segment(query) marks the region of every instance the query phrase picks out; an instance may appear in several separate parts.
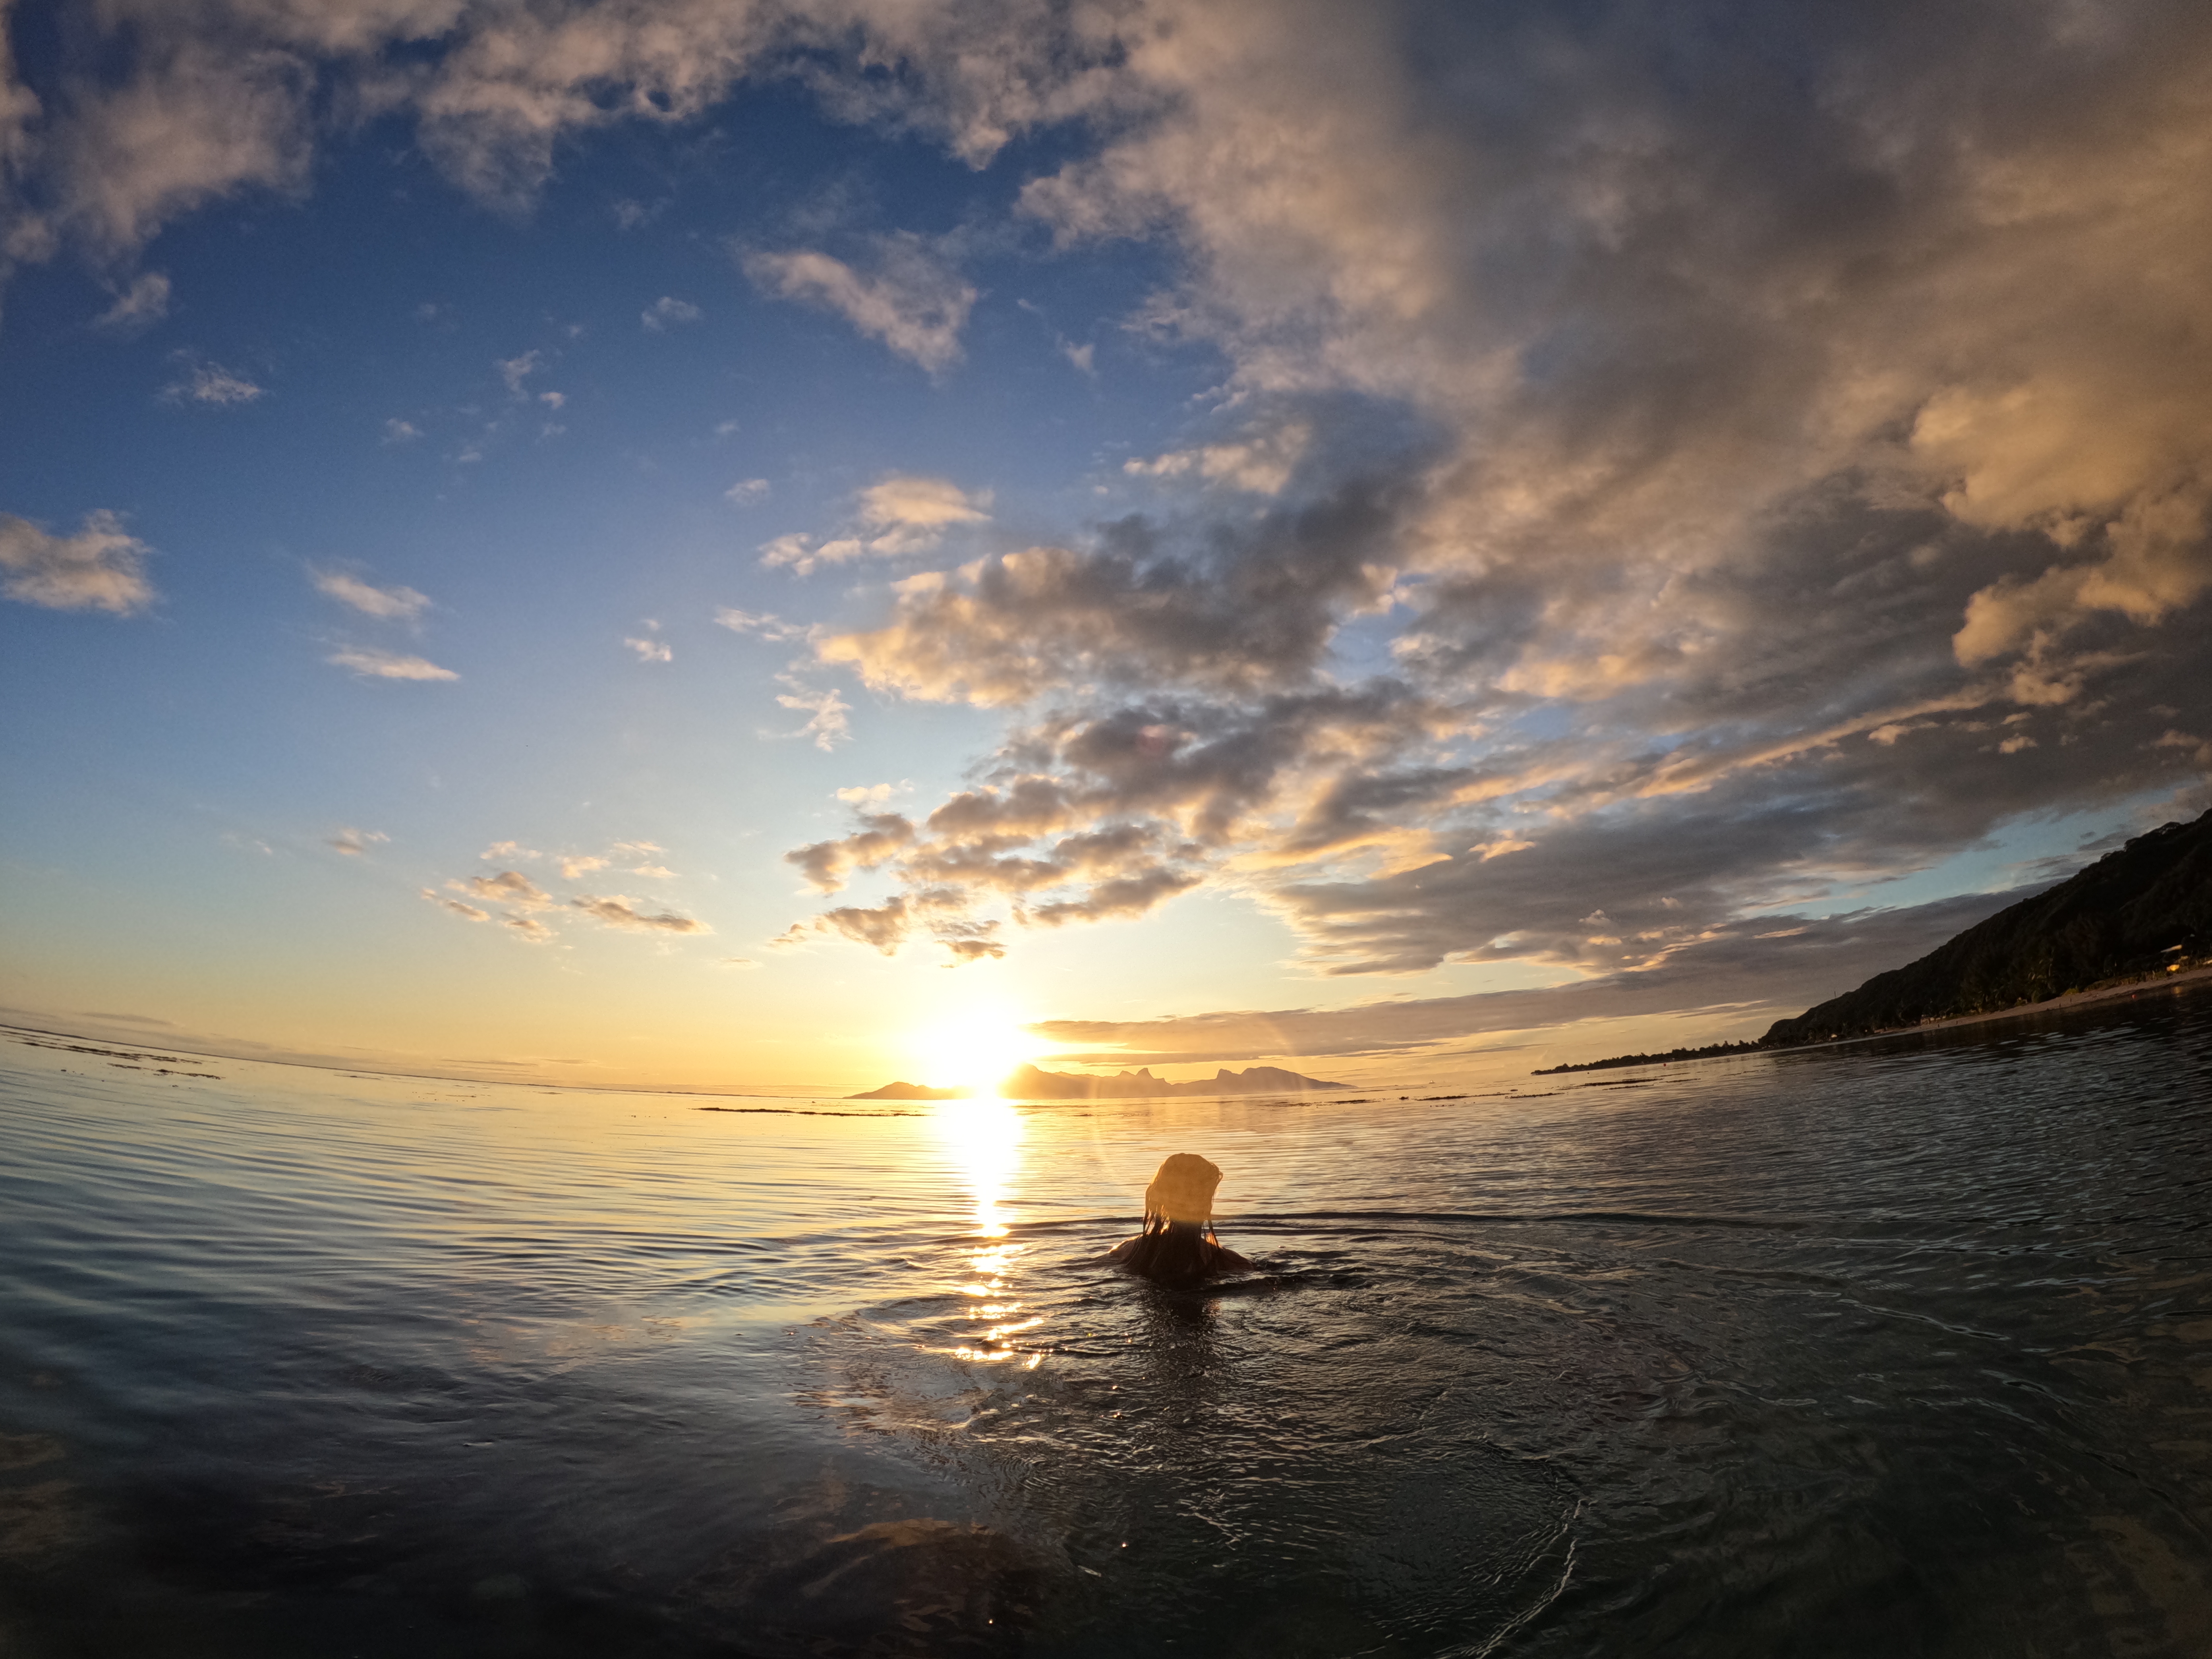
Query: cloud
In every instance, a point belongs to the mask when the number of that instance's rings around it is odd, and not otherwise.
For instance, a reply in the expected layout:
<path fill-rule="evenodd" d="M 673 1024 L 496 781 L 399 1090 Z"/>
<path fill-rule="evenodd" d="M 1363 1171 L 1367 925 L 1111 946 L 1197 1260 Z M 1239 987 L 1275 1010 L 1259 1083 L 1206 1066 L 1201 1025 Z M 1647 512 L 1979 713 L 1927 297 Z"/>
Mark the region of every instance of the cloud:
<path fill-rule="evenodd" d="M 331 664 L 346 668 L 364 678 L 412 681 L 454 681 L 459 675 L 417 656 L 407 656 L 377 648 L 348 647 L 337 651 L 326 659 Z"/>
<path fill-rule="evenodd" d="M 827 635 L 817 647 L 823 662 L 851 665 L 871 687 L 915 698 L 999 705 L 1023 703 L 1058 685 L 1095 679 L 1132 684 L 1154 680 L 1237 691 L 1295 683 L 1317 670 L 1345 611 L 1373 605 L 1395 574 L 1377 562 L 1392 550 L 1395 515 L 1377 485 L 1353 479 L 1331 497 L 1217 530 L 1200 548 L 1177 548 L 1140 517 L 1108 526 L 1095 548 L 1036 547 L 985 559 L 956 572 L 928 572 L 898 583 L 891 621 L 873 632 Z"/>
<path fill-rule="evenodd" d="M 536 918 L 524 915 L 507 915 L 501 918 L 501 925 L 513 930 L 526 940 L 534 944 L 546 943 L 556 936 L 554 930 Z"/>
<path fill-rule="evenodd" d="M 720 607 L 714 611 L 714 619 L 718 624 L 740 635 L 756 634 L 773 643 L 804 637 L 807 630 L 802 627 L 785 621 L 770 613 L 754 613 L 732 607 Z"/>
<path fill-rule="evenodd" d="M 94 327 L 119 333 L 137 332 L 167 316 L 172 291 L 169 276 L 161 272 L 142 272 L 118 295 L 108 309 L 94 320 Z"/>
<path fill-rule="evenodd" d="M 411 442 L 422 437 L 421 431 L 410 422 L 393 416 L 384 422 L 384 443 L 388 446 Z"/>
<path fill-rule="evenodd" d="M 1267 433 L 1248 439 L 1165 453 L 1148 461 L 1132 459 L 1124 464 L 1124 471 L 1131 477 L 1164 478 L 1194 477 L 1252 493 L 1271 495 L 1280 493 L 1288 485 L 1297 464 L 1311 443 L 1314 430 L 1306 422 L 1290 422 Z"/>
<path fill-rule="evenodd" d="M 624 637 L 623 644 L 635 652 L 640 661 L 646 664 L 665 664 L 672 661 L 672 649 L 663 641 L 648 638 Z"/>
<path fill-rule="evenodd" d="M 494 861 L 510 859 L 533 860 L 544 857 L 543 854 L 526 848 L 515 841 L 507 840 L 494 843 L 478 856 L 484 861 Z"/>
<path fill-rule="evenodd" d="M 526 396 L 524 385 L 528 377 L 544 367 L 544 352 L 533 349 L 510 359 L 495 361 L 494 366 L 510 394 L 519 398 Z"/>
<path fill-rule="evenodd" d="M 470 893 L 491 902 L 507 903 L 526 909 L 544 908 L 556 902 L 520 872 L 510 869 L 489 877 L 479 876 L 447 883 L 453 890 Z"/>
<path fill-rule="evenodd" d="M 307 105 L 313 70 L 291 52 L 157 27 L 142 42 L 139 70 L 118 84 L 79 90 L 62 109 L 51 137 L 50 179 L 64 222 L 103 254 L 122 254 L 141 246 L 161 225 L 190 210 L 253 185 L 293 193 L 307 184 L 312 153 Z"/>
<path fill-rule="evenodd" d="M 1144 1021 L 1053 1019 L 1032 1027 L 1036 1035 L 1078 1050 L 1065 1056 L 1071 1063 L 1123 1066 L 1224 1062 L 1284 1055 L 1350 1056 L 1413 1054 L 1477 1037 L 1597 1020 L 1697 1010 L 1733 1012 L 1746 1029 L 1761 1029 L 1782 1011 L 1796 1012 L 1929 950 L 2032 890 L 1967 895 L 1911 908 L 1863 909 L 1828 918 L 1792 918 L 1798 925 L 1754 933 L 1749 927 L 1728 929 L 1675 952 L 1655 967 L 1565 981 L 1543 988 L 1431 999 L 1401 999 L 1339 1007 L 1225 1012 Z"/>
<path fill-rule="evenodd" d="M 887 813 L 864 817 L 864 828 L 853 835 L 811 845 L 785 854 L 785 860 L 799 868 L 809 883 L 823 892 L 840 891 L 852 871 L 874 868 L 914 842 L 915 830 L 911 823 L 901 815 Z"/>
<path fill-rule="evenodd" d="M 696 305 L 665 295 L 641 313 L 641 324 L 646 330 L 657 332 L 665 331 L 671 327 L 699 321 L 703 314 Z"/>
<path fill-rule="evenodd" d="M 626 930 L 653 931 L 684 934 L 708 933 L 714 930 L 700 921 L 671 912 L 643 913 L 634 908 L 632 901 L 621 896 L 601 897 L 586 895 L 568 901 L 571 906 L 609 927 Z"/>
<path fill-rule="evenodd" d="M 143 572 L 150 548 L 123 530 L 121 517 L 105 509 L 88 514 L 75 536 L 56 536 L 21 517 L 0 514 L 0 593 L 18 602 L 54 610 L 101 610 L 118 616 L 132 615 L 150 606 L 156 594 Z"/>
<path fill-rule="evenodd" d="M 833 749 L 837 742 L 850 738 L 849 705 L 833 690 L 811 688 L 787 673 L 776 678 L 791 690 L 777 695 L 777 704 L 786 708 L 807 713 L 811 718 L 792 736 L 811 737 L 816 746 L 826 752 Z"/>
<path fill-rule="evenodd" d="M 935 374 L 960 359 L 959 335 L 979 293 L 938 258 L 917 236 L 897 234 L 878 239 L 872 272 L 866 274 L 825 253 L 815 251 L 743 253 L 738 263 L 745 274 L 763 293 L 837 312 L 857 330 Z"/>
<path fill-rule="evenodd" d="M 357 857 L 365 855 L 370 845 L 388 843 L 391 838 L 387 833 L 378 831 L 365 831 L 349 827 L 342 829 L 325 843 L 343 855 Z"/>
<path fill-rule="evenodd" d="M 735 483 L 724 492 L 724 498 L 738 506 L 751 506 L 767 499 L 772 491 L 769 481 L 764 478 L 751 478 Z"/>
<path fill-rule="evenodd" d="M 2105 815 L 2201 785 L 2201 761 L 2163 733 L 2206 730 L 2212 314 L 2212 15 L 2178 0 L 1928 8 L 1713 8 L 1698 31 L 1662 9 L 1027 4 L 520 7 L 416 1 L 309 7 L 108 0 L 78 51 L 119 67 L 58 86 L 49 109 L 0 79 L 0 168 L 34 193 L 9 258 L 120 245 L 227 191 L 304 185 L 319 99 L 413 123 L 424 154 L 479 201 L 519 209 L 550 175 L 558 146 L 612 124 L 692 120 L 749 77 L 794 80 L 839 119 L 926 139 L 980 167 L 1023 133 L 1060 134 L 1020 210 L 1068 256 L 1126 240 L 1166 276 L 1127 323 L 1135 349 L 1207 364 L 1228 428 L 1139 455 L 1119 478 L 1176 483 L 1170 508 L 908 578 L 874 618 L 823 626 L 790 690 L 817 742 L 835 741 L 850 707 L 815 677 L 848 671 L 878 694 L 1002 710 L 974 774 L 873 876 L 896 889 L 802 934 L 882 942 L 918 929 L 1070 922 L 1171 891 L 1192 872 L 1283 919 L 1317 973 L 1415 972 L 1435 962 L 1525 959 L 1589 975 L 1653 972 L 1735 927 L 1969 853 L 2006 826 L 2068 812 Z M 830 310 L 933 374 L 953 365 L 978 296 L 958 267 L 960 244 L 902 236 L 740 254 L 763 292 Z M 921 544 L 948 526 L 856 520 L 840 533 L 769 542 L 765 562 L 800 573 Z M 725 625 L 770 638 L 794 626 L 732 611 Z"/>
<path fill-rule="evenodd" d="M 453 914 L 471 921 L 481 922 L 491 920 L 489 912 L 461 901 L 447 897 L 429 888 L 418 890 L 423 898 Z"/>
<path fill-rule="evenodd" d="M 185 377 L 165 386 L 160 394 L 163 400 L 173 403 L 193 402 L 216 407 L 231 407 L 256 401 L 265 395 L 265 388 L 217 364 L 185 359 L 189 371 Z"/>
<path fill-rule="evenodd" d="M 950 527 L 989 521 L 990 491 L 970 495 L 946 479 L 896 475 L 860 492 L 856 520 L 847 533 L 820 543 L 808 532 L 788 532 L 760 545 L 763 568 L 788 568 L 796 575 L 805 576 L 822 565 L 845 563 L 867 556 L 893 557 L 927 552 L 938 547 Z"/>
<path fill-rule="evenodd" d="M 863 490 L 860 496 L 861 517 L 869 525 L 880 527 L 903 526 L 933 528 L 957 524 L 988 521 L 989 492 L 973 498 L 947 479 L 896 475 Z"/>
<path fill-rule="evenodd" d="M 380 588 L 343 572 L 311 568 L 309 575 L 318 591 L 368 616 L 382 620 L 416 621 L 430 605 L 428 596 L 407 586 Z"/>
<path fill-rule="evenodd" d="M 872 785 L 842 787 L 834 792 L 836 799 L 857 807 L 879 805 L 897 794 L 910 791 L 913 786 L 909 781 L 895 784 L 884 782 Z"/>

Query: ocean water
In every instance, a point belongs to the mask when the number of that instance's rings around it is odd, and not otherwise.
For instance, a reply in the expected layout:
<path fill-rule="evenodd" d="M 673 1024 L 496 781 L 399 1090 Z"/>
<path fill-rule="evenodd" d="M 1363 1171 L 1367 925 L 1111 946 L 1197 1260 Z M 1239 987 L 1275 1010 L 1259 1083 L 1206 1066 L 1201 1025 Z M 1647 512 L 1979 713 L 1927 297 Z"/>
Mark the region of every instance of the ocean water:
<path fill-rule="evenodd" d="M 18 1656 L 2203 1656 L 2212 1630 L 2212 998 L 2166 993 L 2071 1016 L 1777 1057 L 1545 1079 L 1474 1098 L 896 1107 L 532 1090 L 74 1048 L 19 1032 L 0 1045 L 0 1653 Z M 1101 1267 L 1162 1155 L 1187 1149 L 1221 1164 L 1220 1231 L 1259 1271 L 1200 1294 L 1160 1291 Z"/>

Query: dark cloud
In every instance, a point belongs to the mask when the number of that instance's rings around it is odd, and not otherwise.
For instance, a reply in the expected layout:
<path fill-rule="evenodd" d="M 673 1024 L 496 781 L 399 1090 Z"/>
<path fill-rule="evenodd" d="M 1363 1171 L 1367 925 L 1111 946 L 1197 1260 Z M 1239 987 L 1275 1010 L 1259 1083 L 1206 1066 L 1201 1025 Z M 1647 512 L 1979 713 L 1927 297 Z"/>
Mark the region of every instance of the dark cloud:
<path fill-rule="evenodd" d="M 1367 1003 L 1346 1008 L 1231 1012 L 1144 1021 L 1052 1020 L 1032 1028 L 1042 1036 L 1082 1049 L 1060 1056 L 1066 1063 L 1106 1065 L 1222 1063 L 1274 1056 L 1356 1056 L 1440 1050 L 1441 1046 L 1479 1036 L 1595 1020 L 1696 1010 L 1738 1012 L 1747 1029 L 1770 1024 L 1773 1010 L 1802 1008 L 1928 951 L 1958 932 L 2027 895 L 2015 891 L 1969 895 L 1907 908 L 1862 910 L 1825 919 L 1784 914 L 1714 931 L 1644 967 L 1540 988 Z"/>
<path fill-rule="evenodd" d="M 1317 667 L 1343 613 L 1374 604 L 1395 573 L 1376 562 L 1395 544 L 1390 485 L 1357 477 L 1304 504 L 1269 510 L 1255 526 L 1213 523 L 1195 548 L 1170 546 L 1159 527 L 1138 516 L 1103 526 L 1090 549 L 1040 546 L 900 582 L 890 621 L 873 631 L 832 635 L 817 647 L 823 662 L 850 665 L 869 685 L 913 697 L 1007 706 L 1092 679 L 1122 686 L 1162 681 L 1234 695 L 1303 684 Z"/>

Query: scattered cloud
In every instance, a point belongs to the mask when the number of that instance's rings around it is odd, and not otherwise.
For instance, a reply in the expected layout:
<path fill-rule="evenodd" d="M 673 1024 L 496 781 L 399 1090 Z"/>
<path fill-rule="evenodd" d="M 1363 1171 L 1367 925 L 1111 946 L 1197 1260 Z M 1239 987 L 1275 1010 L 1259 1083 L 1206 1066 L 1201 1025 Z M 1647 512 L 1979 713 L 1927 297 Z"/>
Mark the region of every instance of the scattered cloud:
<path fill-rule="evenodd" d="M 816 747 L 829 752 L 839 741 L 850 739 L 850 707 L 834 689 L 815 689 L 786 673 L 776 678 L 790 690 L 777 696 L 777 702 L 785 708 L 807 713 L 811 718 L 793 736 L 811 738 Z"/>
<path fill-rule="evenodd" d="M 802 626 L 787 622 L 770 613 L 755 613 L 732 607 L 720 607 L 714 613 L 714 619 L 718 624 L 740 635 L 755 634 L 771 642 L 781 642 L 804 637 L 807 630 Z"/>
<path fill-rule="evenodd" d="M 897 475 L 862 490 L 860 497 L 861 517 L 871 526 L 930 528 L 988 520 L 989 491 L 972 497 L 946 479 Z"/>
<path fill-rule="evenodd" d="M 1095 343 L 1086 343 L 1079 345 L 1062 339 L 1056 343 L 1060 355 L 1082 374 L 1087 376 L 1095 376 L 1096 371 L 1094 364 Z"/>
<path fill-rule="evenodd" d="M 429 888 L 420 889 L 421 896 L 442 908 L 471 921 L 483 922 L 491 919 L 489 911 L 442 895 Z"/>
<path fill-rule="evenodd" d="M 139 275 L 117 295 L 112 305 L 94 320 L 94 327 L 112 332 L 133 334 L 167 317 L 172 295 L 171 280 L 166 274 L 149 271 Z"/>
<path fill-rule="evenodd" d="M 1688 1009 L 1738 1012 L 1753 1027 L 1837 994 L 1875 973 L 1914 957 L 2023 896 L 2022 891 L 1969 895 L 1911 908 L 1862 909 L 1755 933 L 1747 926 L 1717 931 L 1651 967 L 1568 980 L 1544 988 L 1449 997 L 1370 1001 L 1342 1007 L 1229 1012 L 1142 1021 L 1051 1020 L 1033 1028 L 1036 1035 L 1075 1050 L 1063 1056 L 1072 1063 L 1121 1066 L 1221 1063 L 1271 1056 L 1372 1056 L 1431 1050 L 1478 1036 Z M 1747 987 L 1756 988 L 1749 1001 L 1738 1002 Z"/>
<path fill-rule="evenodd" d="M 479 856 L 483 861 L 495 861 L 504 860 L 535 860 L 544 858 L 544 854 L 524 847 L 515 841 L 507 840 L 495 842 L 485 849 Z"/>
<path fill-rule="evenodd" d="M 858 807 L 882 805 L 896 795 L 910 792 L 914 787 L 909 781 L 902 781 L 896 784 L 884 782 L 869 786 L 844 787 L 835 791 L 835 798 L 840 801 Z"/>
<path fill-rule="evenodd" d="M 193 361 L 186 355 L 182 359 L 186 370 L 184 377 L 164 386 L 160 395 L 164 401 L 177 404 L 189 402 L 217 407 L 230 407 L 254 402 L 267 394 L 264 387 L 227 368 L 210 362 Z"/>
<path fill-rule="evenodd" d="M 36 184 L 7 257 L 40 258 L 70 243 L 119 260 L 177 215 L 244 191 L 305 188 L 322 98 L 379 94 L 446 176 L 486 204 L 526 206 L 564 143 L 615 123 L 690 120 L 747 77 L 799 75 L 836 118 L 919 135 L 979 167 L 1024 132 L 1075 134 L 1020 206 L 1061 248 L 1146 241 L 1171 275 L 1129 324 L 1146 347 L 1211 354 L 1236 430 L 1135 459 L 1122 476 L 1176 483 L 1172 517 L 1139 516 L 896 583 L 881 617 L 821 629 L 785 700 L 826 746 L 850 710 L 812 677 L 848 672 L 878 694 L 1004 711 L 974 775 L 866 874 L 895 888 L 787 934 L 988 954 L 1008 933 L 1167 902 L 1192 875 L 1249 896 L 1291 927 L 1317 975 L 1419 972 L 1437 963 L 1522 960 L 1652 994 L 1729 997 L 1842 934 L 1772 926 L 1798 902 L 1939 865 L 2009 823 L 2201 788 L 2203 689 L 2212 671 L 2212 494 L 2203 455 L 2212 381 L 2212 222 L 2203 191 L 2212 15 L 2175 0 L 1910 9 L 1722 7 L 1691 44 L 1664 9 L 1370 9 L 963 6 L 226 6 L 112 0 L 93 30 L 135 33 L 131 66 L 52 109 L 0 108 L 0 171 Z M 908 235 L 826 245 L 818 228 L 799 246 L 738 256 L 762 292 L 829 311 L 933 374 L 951 369 L 978 297 L 952 245 Z M 845 533 L 769 542 L 763 562 L 801 573 L 909 546 L 958 524 L 854 520 Z M 130 611 L 149 602 L 133 543 L 94 574 L 29 602 Z M 47 556 L 0 520 L 11 597 Z M 724 625 L 769 637 L 792 625 L 727 611 Z M 501 366 L 519 399 L 538 354 Z"/>
<path fill-rule="evenodd" d="M 494 366 L 510 394 L 518 398 L 526 398 L 525 383 L 529 377 L 544 367 L 544 352 L 538 349 L 532 349 L 510 359 L 495 361 Z"/>
<path fill-rule="evenodd" d="M 333 653 L 326 660 L 364 678 L 410 681 L 454 681 L 460 676 L 418 656 L 403 655 L 378 648 L 348 647 Z"/>
<path fill-rule="evenodd" d="M 788 568 L 794 575 L 805 576 L 821 566 L 844 563 L 868 556 L 892 557 L 925 553 L 937 549 L 951 527 L 989 522 L 990 491 L 969 494 L 946 479 L 914 476 L 893 476 L 859 493 L 855 519 L 848 533 L 819 542 L 808 532 L 788 532 L 760 545 L 761 564 L 764 568 Z"/>
<path fill-rule="evenodd" d="M 751 506 L 767 499 L 772 491 L 769 481 L 764 478 L 752 478 L 740 481 L 724 492 L 725 499 L 738 506 Z"/>
<path fill-rule="evenodd" d="M 556 901 L 520 872 L 510 869 L 489 877 L 481 876 L 447 882 L 448 888 L 456 891 L 466 892 L 491 902 L 515 905 L 526 909 L 550 908 Z"/>
<path fill-rule="evenodd" d="M 387 446 L 404 444 L 416 441 L 422 435 L 419 428 L 407 420 L 393 417 L 384 422 L 384 443 Z"/>
<path fill-rule="evenodd" d="M 364 856 L 371 845 L 388 843 L 391 838 L 387 833 L 378 831 L 364 831 L 353 827 L 342 828 L 325 843 L 343 855 L 356 857 Z"/>
<path fill-rule="evenodd" d="M 555 931 L 542 921 L 532 916 L 510 915 L 501 918 L 501 925 L 513 930 L 527 942 L 537 944 L 550 942 L 556 935 Z"/>
<path fill-rule="evenodd" d="M 125 531 L 120 515 L 103 509 L 88 514 L 75 536 L 57 536 L 16 515 L 0 514 L 0 593 L 17 602 L 54 610 L 100 610 L 118 616 L 134 615 L 152 605 L 156 595 L 143 570 L 150 548 Z"/>
<path fill-rule="evenodd" d="M 733 957 L 722 958 L 714 965 L 724 969 L 752 969 L 761 965 L 754 959 Z"/>
<path fill-rule="evenodd" d="M 672 649 L 665 642 L 651 638 L 625 637 L 622 643 L 635 653 L 642 664 L 665 664 L 672 661 Z"/>
<path fill-rule="evenodd" d="M 313 76 L 308 64 L 291 52 L 251 46 L 163 25 L 157 13 L 141 50 L 141 71 L 118 82 L 88 87 L 62 111 L 46 161 L 48 184 L 57 195 L 56 219 L 89 247 L 112 257 L 137 249 L 163 223 L 205 204 L 255 185 L 289 193 L 306 185 L 313 152 L 308 105 Z"/>
<path fill-rule="evenodd" d="M 703 314 L 696 305 L 672 296 L 663 295 L 641 313 L 642 327 L 650 331 L 665 331 L 672 327 L 699 321 Z"/>
<path fill-rule="evenodd" d="M 700 935 L 714 931 L 701 921 L 671 912 L 647 913 L 635 908 L 632 900 L 620 896 L 600 897 L 586 895 L 571 900 L 569 905 L 607 926 L 621 929 Z"/>
<path fill-rule="evenodd" d="M 312 582 L 319 592 L 368 616 L 382 620 L 416 621 L 430 605 L 428 596 L 407 586 L 379 587 L 344 572 L 309 568 Z"/>
<path fill-rule="evenodd" d="M 1132 477 L 1162 478 L 1194 477 L 1264 495 L 1278 495 L 1289 484 L 1296 467 L 1313 441 L 1313 428 L 1304 422 L 1291 422 L 1265 434 L 1238 441 L 1164 453 L 1151 460 L 1131 459 L 1124 464 L 1124 472 Z"/>
<path fill-rule="evenodd" d="M 588 872 L 607 867 L 611 861 L 607 857 L 597 855 L 569 855 L 561 859 L 562 875 L 564 878 L 573 880 Z"/>
<path fill-rule="evenodd" d="M 959 336 L 979 292 L 963 280 L 918 237 L 904 233 L 878 239 L 870 270 L 865 272 L 818 251 L 743 253 L 738 261 L 746 276 L 765 293 L 836 312 L 859 331 L 933 374 L 951 367 L 961 356 Z"/>

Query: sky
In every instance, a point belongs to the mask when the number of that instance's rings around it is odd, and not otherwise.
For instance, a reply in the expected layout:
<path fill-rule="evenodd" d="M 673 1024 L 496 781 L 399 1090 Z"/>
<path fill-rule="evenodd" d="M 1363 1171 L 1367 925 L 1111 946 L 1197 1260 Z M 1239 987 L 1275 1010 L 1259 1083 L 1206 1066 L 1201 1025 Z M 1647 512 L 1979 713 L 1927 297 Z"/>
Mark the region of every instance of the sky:
<path fill-rule="evenodd" d="M 54 1028 L 222 1053 L 458 1075 L 793 1092 L 981 1080 L 1013 1060 L 1191 1077 L 1261 1062 L 1376 1086 L 1443 1087 L 1618 1052 L 1741 1038 L 1904 960 L 2146 828 L 2212 807 L 2212 10 L 2185 3 L 1248 4 L 1233 0 L 0 0 L 0 1010 Z"/>

